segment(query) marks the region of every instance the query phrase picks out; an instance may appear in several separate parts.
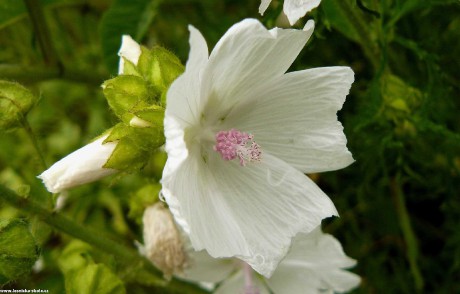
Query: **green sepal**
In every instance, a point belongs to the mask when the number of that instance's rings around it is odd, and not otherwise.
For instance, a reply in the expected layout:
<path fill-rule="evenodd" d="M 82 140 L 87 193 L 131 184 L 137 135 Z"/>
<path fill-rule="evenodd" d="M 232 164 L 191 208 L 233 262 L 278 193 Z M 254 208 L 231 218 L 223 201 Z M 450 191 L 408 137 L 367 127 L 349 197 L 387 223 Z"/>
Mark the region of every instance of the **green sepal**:
<path fill-rule="evenodd" d="M 19 219 L 2 219 L 0 222 L 0 286 L 12 280 L 16 279 L 29 272 L 39 256 L 39 250 L 35 241 L 29 229 L 29 225 L 25 220 Z"/>
<path fill-rule="evenodd" d="M 155 149 L 164 144 L 165 140 L 162 126 L 160 127 L 139 128 L 133 127 L 129 127 L 129 134 L 120 139 L 104 167 L 105 168 L 110 168 L 129 172 L 138 170 L 143 168 Z"/>
<path fill-rule="evenodd" d="M 150 123 L 154 126 L 161 127 L 163 127 L 164 116 L 165 110 L 162 106 L 153 105 L 152 106 L 136 112 L 135 115 L 140 118 Z"/>
<path fill-rule="evenodd" d="M 108 136 L 104 141 L 103 143 L 112 142 L 117 141 L 128 135 L 129 135 L 131 128 L 123 123 L 119 123 L 113 127 L 110 131 Z"/>
<path fill-rule="evenodd" d="M 123 71 L 122 75 L 131 75 L 141 77 L 143 76 L 138 72 L 137 67 L 136 65 L 129 60 L 123 57 L 120 57 L 124 59 Z"/>
<path fill-rule="evenodd" d="M 109 105 L 117 116 L 123 121 L 128 124 L 134 115 L 134 112 L 141 110 L 153 104 L 154 102 L 154 97 L 156 94 L 149 91 L 147 85 L 141 77 L 130 75 L 121 75 L 117 77 L 107 81 L 103 85 L 103 91 Z"/>
<path fill-rule="evenodd" d="M 65 275 L 65 283 L 66 293 L 71 294 L 91 294 L 95 293 L 102 294 L 125 294 L 126 292 L 124 285 L 120 278 L 116 275 L 106 266 L 102 264 L 90 264 L 90 265 L 70 271 Z"/>
<path fill-rule="evenodd" d="M 147 82 L 152 85 L 152 87 L 162 93 L 166 91 L 169 86 L 185 69 L 179 59 L 171 52 L 159 46 L 156 46 L 150 51 L 144 47 L 141 47 L 141 54 L 138 63 L 138 70 Z"/>
<path fill-rule="evenodd" d="M 21 125 L 21 121 L 24 117 L 30 110 L 33 106 L 37 100 L 35 96 L 27 89 L 18 83 L 0 80 L 0 128 L 8 130 L 17 127 Z"/>

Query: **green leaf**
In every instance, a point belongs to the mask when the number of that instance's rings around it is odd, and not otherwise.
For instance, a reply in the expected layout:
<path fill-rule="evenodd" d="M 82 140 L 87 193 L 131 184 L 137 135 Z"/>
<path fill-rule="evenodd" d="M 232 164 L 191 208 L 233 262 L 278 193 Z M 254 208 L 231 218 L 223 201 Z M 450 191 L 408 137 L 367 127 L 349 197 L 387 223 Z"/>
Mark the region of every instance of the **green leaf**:
<path fill-rule="evenodd" d="M 102 264 L 92 264 L 85 267 L 70 271 L 65 276 L 65 281 L 66 293 L 71 294 L 122 294 L 126 293 L 124 285 L 120 278 L 113 273 L 109 268 Z"/>
<path fill-rule="evenodd" d="M 14 82 L 4 81 L 0 81 L 0 128 L 9 129 L 20 126 L 21 122 L 23 118 L 29 111 L 33 106 L 36 101 L 35 96 L 27 89 L 19 84 Z"/>
<path fill-rule="evenodd" d="M 140 226 L 142 223 L 142 219 L 145 209 L 149 206 L 158 201 L 158 196 L 161 189 L 161 185 L 156 183 L 157 184 L 148 184 L 144 186 L 131 195 L 129 199 L 129 212 L 128 217 L 135 220 Z"/>
<path fill-rule="evenodd" d="M 336 1 L 349 1 L 347 0 L 323 0 L 320 6 L 323 10 L 326 16 L 326 25 L 331 26 L 335 29 L 343 34 L 348 38 L 356 42 L 360 42 L 361 40 L 358 32 L 350 21 L 348 16 L 344 14 L 344 11 L 340 9 L 340 8 L 336 3 Z"/>
<path fill-rule="evenodd" d="M 4 284 L 12 280 L 16 279 L 29 272 L 39 256 L 35 240 L 29 230 L 29 225 L 25 220 L 17 219 L 4 219 L 0 221 L 0 285 Z"/>
<path fill-rule="evenodd" d="M 64 249 L 58 259 L 58 265 L 62 272 L 66 275 L 69 271 L 73 271 L 77 269 L 85 268 L 87 266 L 92 263 L 92 259 L 90 255 L 91 251 L 92 251 L 92 247 L 86 243 L 79 240 L 72 240 Z"/>
<path fill-rule="evenodd" d="M 114 0 L 113 4 L 103 17 L 100 26 L 100 32 L 104 58 L 109 69 L 114 75 L 117 71 L 118 63 L 118 58 L 117 53 L 121 44 L 121 38 L 123 34 L 131 35 L 137 42 L 141 39 L 147 30 L 146 29 L 152 20 L 157 9 L 157 1 L 147 0 Z"/>

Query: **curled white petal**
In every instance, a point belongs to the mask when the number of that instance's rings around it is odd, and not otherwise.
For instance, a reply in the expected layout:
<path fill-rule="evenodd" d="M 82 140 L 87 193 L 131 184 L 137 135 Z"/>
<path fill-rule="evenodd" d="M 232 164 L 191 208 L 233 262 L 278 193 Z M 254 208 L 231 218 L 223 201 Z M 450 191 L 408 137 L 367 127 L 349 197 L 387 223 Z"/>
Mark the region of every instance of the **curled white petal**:
<path fill-rule="evenodd" d="M 54 164 L 48 169 L 38 176 L 44 183 L 48 191 L 53 193 L 57 193 L 83 184 L 92 182 L 117 172 L 117 170 L 113 169 L 103 168 L 115 148 L 117 144 L 115 142 L 103 143 L 107 136 L 104 136 L 68 155 Z"/>
<path fill-rule="evenodd" d="M 141 48 L 139 44 L 135 41 L 128 35 L 123 35 L 122 38 L 122 44 L 120 49 L 119 50 L 118 55 L 120 56 L 119 67 L 119 74 L 123 74 L 124 68 L 124 58 L 125 58 L 136 65 L 141 54 Z"/>
<path fill-rule="evenodd" d="M 261 3 L 259 7 L 259 12 L 262 16 L 266 10 L 271 2 L 271 0 L 261 0 Z"/>
<path fill-rule="evenodd" d="M 360 282 L 360 276 L 345 270 L 355 265 L 356 261 L 346 256 L 339 241 L 331 235 L 323 233 L 319 227 L 309 234 L 300 233 L 294 240 L 292 248 L 286 257 L 281 263 L 273 275 L 267 282 L 271 290 L 276 294 L 318 293 L 321 291 L 328 291 L 338 293 L 346 292 L 358 286 Z"/>
<path fill-rule="evenodd" d="M 284 1 L 283 10 L 284 12 L 287 16 L 291 25 L 293 25 L 302 17 L 307 13 L 318 6 L 320 4 L 321 0 L 286 0 Z"/>

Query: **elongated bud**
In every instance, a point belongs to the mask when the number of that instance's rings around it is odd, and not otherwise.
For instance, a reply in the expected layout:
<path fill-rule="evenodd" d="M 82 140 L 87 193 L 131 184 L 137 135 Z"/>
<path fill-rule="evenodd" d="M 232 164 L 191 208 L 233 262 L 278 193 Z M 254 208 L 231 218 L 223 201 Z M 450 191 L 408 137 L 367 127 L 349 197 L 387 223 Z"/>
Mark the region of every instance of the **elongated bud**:
<path fill-rule="evenodd" d="M 162 270 L 166 278 L 170 278 L 174 273 L 182 273 L 187 266 L 188 257 L 185 250 L 181 235 L 176 226 L 172 216 L 168 209 L 161 203 L 156 203 L 145 210 L 143 218 L 144 229 L 143 233 L 145 246 L 146 255 L 152 262 L 156 266 L 161 270 Z"/>
<path fill-rule="evenodd" d="M 37 177 L 41 179 L 49 192 L 56 193 L 84 184 L 92 182 L 117 172 L 117 170 L 103 167 L 106 163 L 117 145 L 117 143 L 115 142 L 102 143 L 108 136 L 103 136 L 97 140 L 73 152 L 54 164 L 47 170 Z"/>

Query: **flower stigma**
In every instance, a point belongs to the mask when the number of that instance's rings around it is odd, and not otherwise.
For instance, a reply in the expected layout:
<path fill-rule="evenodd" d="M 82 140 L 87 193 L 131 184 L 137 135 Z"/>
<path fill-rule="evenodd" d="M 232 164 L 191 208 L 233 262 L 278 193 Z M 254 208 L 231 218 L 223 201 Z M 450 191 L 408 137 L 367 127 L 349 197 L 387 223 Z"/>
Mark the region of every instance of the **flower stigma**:
<path fill-rule="evenodd" d="M 254 136 L 245 132 L 241 132 L 235 129 L 232 129 L 228 131 L 220 131 L 215 135 L 216 143 L 213 148 L 216 152 L 220 153 L 223 160 L 232 160 L 238 157 L 241 166 L 245 166 L 249 162 L 260 161 L 262 152 L 260 146 L 254 140 Z"/>

